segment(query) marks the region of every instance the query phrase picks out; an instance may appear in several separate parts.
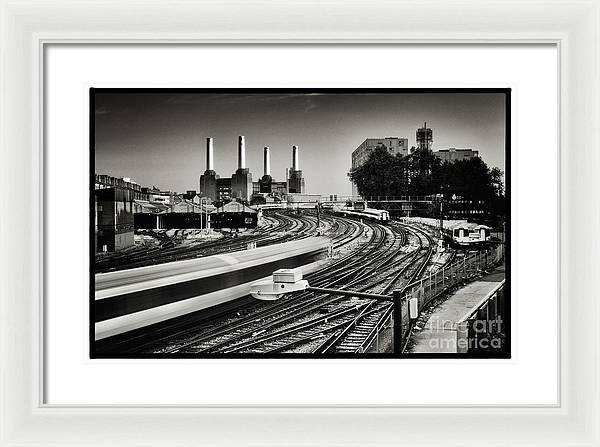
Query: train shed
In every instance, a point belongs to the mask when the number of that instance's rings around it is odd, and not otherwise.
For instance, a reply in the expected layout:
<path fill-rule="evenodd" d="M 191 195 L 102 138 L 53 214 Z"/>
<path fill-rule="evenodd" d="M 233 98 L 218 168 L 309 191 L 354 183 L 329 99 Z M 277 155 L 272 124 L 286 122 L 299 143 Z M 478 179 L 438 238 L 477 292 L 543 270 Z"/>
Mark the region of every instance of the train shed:
<path fill-rule="evenodd" d="M 257 226 L 258 218 L 258 211 L 236 201 L 232 201 L 218 208 L 210 214 L 211 221 L 213 228 L 254 228 Z"/>

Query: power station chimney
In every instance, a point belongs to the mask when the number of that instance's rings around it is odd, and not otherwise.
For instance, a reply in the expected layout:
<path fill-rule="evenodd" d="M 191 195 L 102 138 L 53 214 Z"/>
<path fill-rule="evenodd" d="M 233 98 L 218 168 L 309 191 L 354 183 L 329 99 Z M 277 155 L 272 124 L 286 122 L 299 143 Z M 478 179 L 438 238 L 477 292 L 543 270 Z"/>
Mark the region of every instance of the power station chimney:
<path fill-rule="evenodd" d="M 298 171 L 299 169 L 299 156 L 298 151 L 299 149 L 297 145 L 292 146 L 292 170 L 294 171 Z"/>
<path fill-rule="evenodd" d="M 238 169 L 244 169 L 246 168 L 245 147 L 245 136 L 239 136 L 238 139 Z"/>
<path fill-rule="evenodd" d="M 206 141 L 206 171 L 210 171 L 214 170 L 214 159 L 213 138 L 207 138 Z"/>
<path fill-rule="evenodd" d="M 270 151 L 269 147 L 264 147 L 264 175 L 266 176 L 270 176 Z"/>

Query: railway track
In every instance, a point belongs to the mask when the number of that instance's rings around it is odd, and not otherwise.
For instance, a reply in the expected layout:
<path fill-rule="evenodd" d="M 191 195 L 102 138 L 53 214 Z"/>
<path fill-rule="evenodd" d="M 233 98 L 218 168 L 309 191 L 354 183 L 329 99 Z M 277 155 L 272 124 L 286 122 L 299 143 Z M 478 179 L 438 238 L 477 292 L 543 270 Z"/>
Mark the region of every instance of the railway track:
<path fill-rule="evenodd" d="M 246 354 L 307 352 L 312 353 L 326 352 L 343 353 L 361 352 L 389 319 L 392 310 L 389 302 L 360 298 L 351 298 L 306 292 L 285 297 L 276 302 L 259 304 L 242 315 L 238 314 L 228 315 L 202 327 L 187 328 L 144 345 L 142 352 L 199 354 L 236 353 Z M 325 216 L 330 229 L 337 232 L 337 236 L 331 237 L 337 249 L 353 242 L 357 245 L 347 253 L 306 278 L 315 287 L 323 286 L 356 291 L 373 291 L 384 293 L 409 283 L 423 273 L 432 255 L 435 245 L 430 235 L 421 230 L 397 224 L 388 227 L 372 223 L 360 223 L 351 219 Z M 367 239 L 362 241 L 364 228 L 368 228 Z M 307 221 L 315 216 L 306 216 Z"/>
<path fill-rule="evenodd" d="M 246 301 L 252 304 L 242 309 L 237 308 L 233 311 L 228 311 L 225 317 L 221 318 L 222 312 L 215 310 L 207 313 L 213 315 L 210 322 L 205 324 L 205 318 L 197 315 L 190 318 L 183 318 L 170 321 L 168 326 L 160 325 L 152 330 L 152 334 L 135 333 L 124 339 L 115 340 L 108 349 L 123 352 L 137 352 L 149 350 L 154 351 L 153 347 L 162 346 L 180 338 L 187 338 L 208 328 L 218 327 L 222 324 L 229 324 L 241 316 L 256 312 L 260 308 L 265 307 L 266 303 L 254 300 Z M 326 216 L 321 219 L 322 223 L 321 228 L 325 228 L 325 234 L 331 238 L 334 247 L 340 251 L 344 250 L 346 245 L 354 243 L 362 234 L 363 226 L 354 221 L 342 219 L 334 219 Z M 298 239 L 315 233 L 317 219 L 313 214 L 301 217 L 313 223 L 300 227 L 312 229 L 313 233 L 302 231 L 297 234 Z M 274 303 L 270 311 L 275 312 L 279 308 L 286 308 L 282 301 Z M 332 261 L 332 268 L 339 262 L 344 262 L 346 256 L 342 256 Z"/>
<path fill-rule="evenodd" d="M 308 218 L 299 218 L 292 213 L 276 212 L 265 216 L 266 224 L 259 227 L 251 234 L 236 237 L 231 234 L 226 234 L 220 239 L 209 241 L 199 241 L 167 248 L 163 248 L 159 245 L 149 248 L 137 248 L 113 254 L 98 256 L 95 262 L 95 273 L 99 273 L 139 267 L 224 253 L 242 250 L 251 242 L 255 242 L 257 247 L 295 240 L 312 235 L 316 229 L 316 219 Z M 167 236 L 165 232 L 156 232 L 147 230 L 140 233 L 156 238 L 162 245 L 177 239 L 177 233 L 172 237 Z"/>

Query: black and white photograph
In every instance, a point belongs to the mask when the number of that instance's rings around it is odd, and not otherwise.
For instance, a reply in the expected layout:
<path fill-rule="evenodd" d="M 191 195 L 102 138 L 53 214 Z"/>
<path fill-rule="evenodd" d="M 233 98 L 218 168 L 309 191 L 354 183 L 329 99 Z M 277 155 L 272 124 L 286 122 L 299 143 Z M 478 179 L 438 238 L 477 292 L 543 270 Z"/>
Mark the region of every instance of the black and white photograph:
<path fill-rule="evenodd" d="M 507 88 L 307 89 L 90 88 L 90 230 L 90 358 L 510 358 L 510 140 L 511 90 Z"/>

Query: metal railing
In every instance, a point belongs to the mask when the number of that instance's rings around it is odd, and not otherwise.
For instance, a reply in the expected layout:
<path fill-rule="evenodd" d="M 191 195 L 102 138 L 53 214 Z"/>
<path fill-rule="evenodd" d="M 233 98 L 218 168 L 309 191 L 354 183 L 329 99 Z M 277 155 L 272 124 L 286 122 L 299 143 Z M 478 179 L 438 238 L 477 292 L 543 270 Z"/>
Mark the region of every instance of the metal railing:
<path fill-rule="evenodd" d="M 371 202 L 433 202 L 441 200 L 435 196 L 413 196 L 409 195 L 407 196 L 368 196 L 363 198 L 364 201 Z"/>
<path fill-rule="evenodd" d="M 506 323 L 503 319 L 505 316 L 505 280 L 502 280 L 498 285 L 477 304 L 464 316 L 457 323 L 457 352 L 461 353 L 491 351 L 497 351 L 503 348 L 506 335 Z"/>
<path fill-rule="evenodd" d="M 402 304 L 402 323 L 403 331 L 407 335 L 410 330 L 410 322 L 408 310 L 408 301 L 413 298 L 418 299 L 418 309 L 420 315 L 422 309 L 426 306 L 435 298 L 451 288 L 467 281 L 482 272 L 490 269 L 498 265 L 504 259 L 504 245 L 499 245 L 485 251 L 479 251 L 465 255 L 464 257 L 456 259 L 447 266 L 434 272 L 425 275 L 419 280 L 405 286 L 403 293 Z"/>
<path fill-rule="evenodd" d="M 363 353 L 368 352 L 374 348 L 373 352 L 379 352 L 380 348 L 379 343 L 380 334 L 386 330 L 393 326 L 392 316 L 393 312 L 391 306 L 371 331 L 361 344 L 358 350 L 359 353 Z"/>
<path fill-rule="evenodd" d="M 434 195 L 428 196 L 409 195 L 403 196 L 384 195 L 372 196 L 351 196 L 333 195 L 322 195 L 320 200 L 323 202 L 335 202 L 351 201 L 353 202 L 360 201 L 373 202 L 386 201 L 417 202 L 428 202 L 439 201 L 439 198 Z"/>

